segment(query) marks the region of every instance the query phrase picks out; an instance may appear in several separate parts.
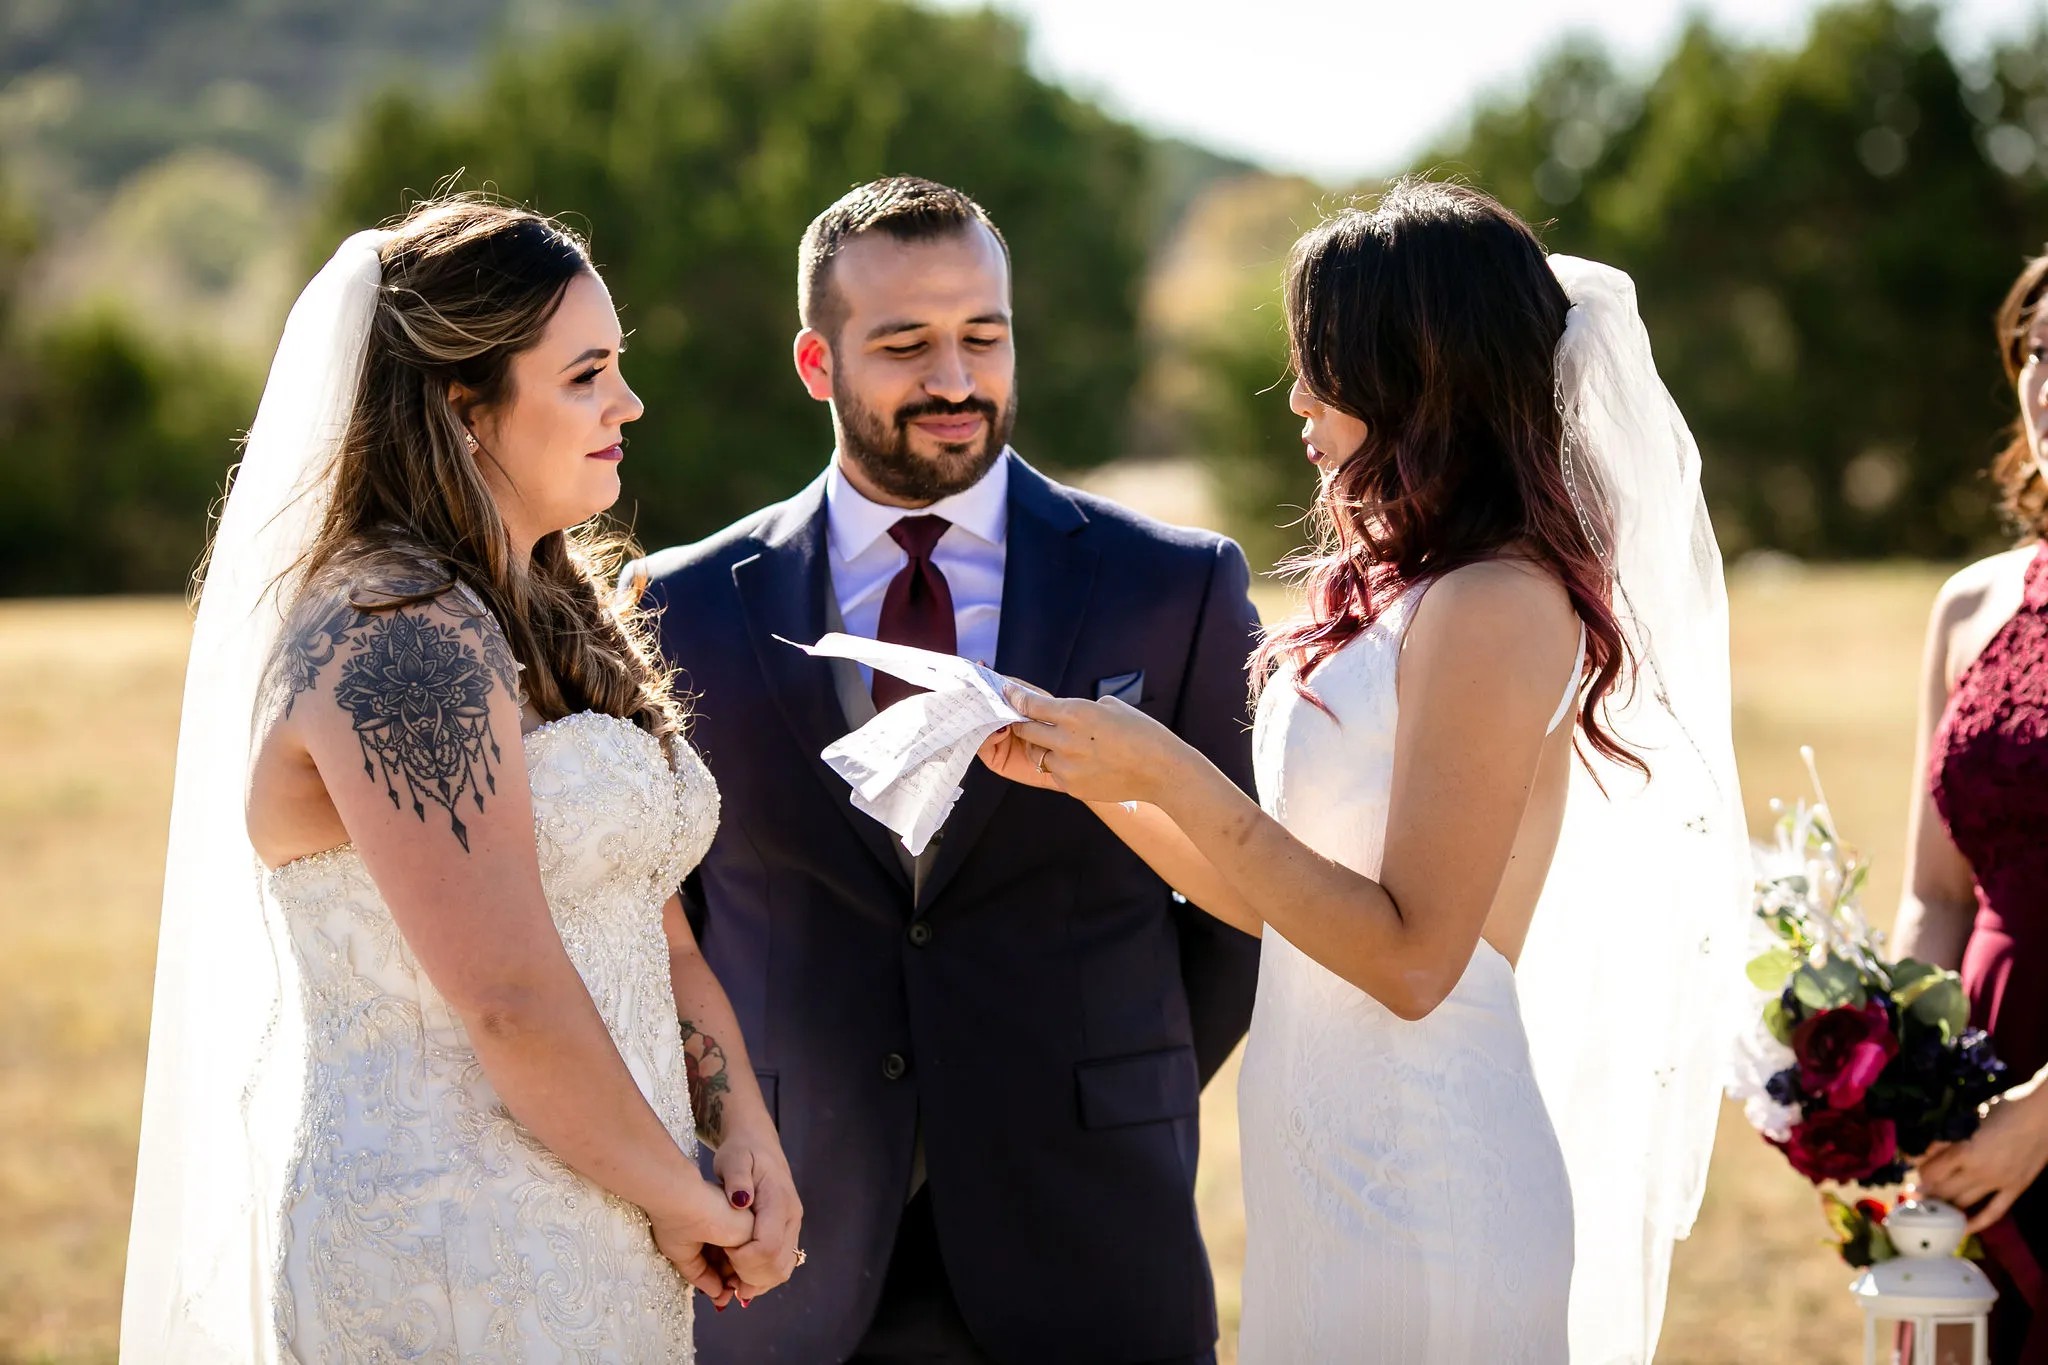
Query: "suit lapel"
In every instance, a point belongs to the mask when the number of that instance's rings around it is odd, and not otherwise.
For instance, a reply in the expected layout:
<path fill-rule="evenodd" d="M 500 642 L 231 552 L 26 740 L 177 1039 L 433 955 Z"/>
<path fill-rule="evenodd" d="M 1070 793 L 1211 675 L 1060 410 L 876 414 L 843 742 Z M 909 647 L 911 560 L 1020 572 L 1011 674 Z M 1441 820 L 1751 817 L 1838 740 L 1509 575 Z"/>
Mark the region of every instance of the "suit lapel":
<path fill-rule="evenodd" d="M 996 670 L 1063 695 L 1066 668 L 1087 613 L 1099 552 L 1085 532 L 1087 517 L 1077 503 L 1012 453 L 1004 581 Z M 916 901 L 920 910 L 930 903 L 957 872 L 1011 785 L 976 762 L 968 769 L 961 798 L 948 819 Z"/>
<path fill-rule="evenodd" d="M 880 866 L 908 892 L 910 882 L 890 845 L 892 837 L 881 824 L 851 807 L 847 784 L 818 757 L 824 748 L 848 731 L 830 667 L 774 637 L 810 644 L 826 632 L 827 601 L 831 588 L 826 536 L 825 483 L 823 476 L 785 505 L 782 514 L 762 531 L 763 552 L 734 565 L 732 572 L 767 689 L 777 704 L 818 780 Z"/>

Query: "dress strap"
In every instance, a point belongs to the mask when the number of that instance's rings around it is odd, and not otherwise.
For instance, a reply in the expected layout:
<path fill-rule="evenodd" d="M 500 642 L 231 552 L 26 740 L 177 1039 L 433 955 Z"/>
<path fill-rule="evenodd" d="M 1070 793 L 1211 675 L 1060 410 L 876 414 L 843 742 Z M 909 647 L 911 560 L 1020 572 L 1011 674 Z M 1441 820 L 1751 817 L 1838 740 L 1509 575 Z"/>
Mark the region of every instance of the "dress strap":
<path fill-rule="evenodd" d="M 1579 692 L 1586 657 L 1587 635 L 1585 625 L 1581 621 L 1576 653 L 1567 689 L 1556 712 L 1546 728 L 1546 735 L 1554 732 L 1570 712 Z"/>
<path fill-rule="evenodd" d="M 2024 572 L 2023 602 L 2026 606 L 2037 610 L 2048 608 L 2048 539 L 2044 539 L 2037 547 Z"/>

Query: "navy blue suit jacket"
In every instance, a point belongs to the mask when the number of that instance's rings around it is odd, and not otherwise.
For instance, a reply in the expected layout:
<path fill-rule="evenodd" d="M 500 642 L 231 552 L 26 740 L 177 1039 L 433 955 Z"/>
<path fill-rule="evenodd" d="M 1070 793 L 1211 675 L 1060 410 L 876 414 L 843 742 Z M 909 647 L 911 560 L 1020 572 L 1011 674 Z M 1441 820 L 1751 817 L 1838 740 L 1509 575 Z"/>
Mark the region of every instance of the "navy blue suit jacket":
<path fill-rule="evenodd" d="M 828 666 L 773 637 L 811 642 L 825 632 L 829 584 L 824 480 L 698 544 L 660 552 L 628 568 L 659 612 L 661 646 L 693 708 L 691 735 L 723 791 L 722 824 L 708 857 L 683 890 L 688 917 L 734 1008 L 804 1200 L 807 1263 L 789 1283 L 745 1311 L 697 1318 L 704 1364 L 843 1361 L 870 1324 L 907 1197 L 920 1122 L 935 1225 L 951 1289 L 978 1343 L 1001 1361 L 1142 1362 L 1206 1352 L 1217 1339 L 1213 1289 L 1194 1204 L 1199 1090 L 1246 1030 L 1257 971 L 1257 942 L 1183 904 L 1078 801 L 1002 781 L 976 763 L 939 841 L 919 898 L 883 826 L 857 811 L 819 752 L 848 730 Z M 1216 534 L 1167 527 L 1049 480 L 1013 457 L 997 669 L 1063 695 L 1094 695 L 1099 681 L 1144 672 L 1141 708 L 1170 725 L 1242 785 L 1251 784 L 1245 662 L 1257 628 L 1242 551 Z"/>

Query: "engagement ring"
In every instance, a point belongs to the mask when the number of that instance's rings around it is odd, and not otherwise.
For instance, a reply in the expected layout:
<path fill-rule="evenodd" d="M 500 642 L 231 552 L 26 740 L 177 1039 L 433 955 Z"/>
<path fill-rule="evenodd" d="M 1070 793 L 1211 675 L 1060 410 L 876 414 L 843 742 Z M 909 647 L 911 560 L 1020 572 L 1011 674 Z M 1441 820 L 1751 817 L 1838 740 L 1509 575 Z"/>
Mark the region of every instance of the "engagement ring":
<path fill-rule="evenodd" d="M 799 1267 L 803 1265 L 807 1260 L 807 1256 L 804 1250 L 800 1247 L 795 1249 L 795 1260 L 794 1264 Z"/>
<path fill-rule="evenodd" d="M 1046 772 L 1046 760 L 1050 751 L 1042 749 L 1039 752 L 1035 761 L 1035 770 L 1043 776 Z"/>

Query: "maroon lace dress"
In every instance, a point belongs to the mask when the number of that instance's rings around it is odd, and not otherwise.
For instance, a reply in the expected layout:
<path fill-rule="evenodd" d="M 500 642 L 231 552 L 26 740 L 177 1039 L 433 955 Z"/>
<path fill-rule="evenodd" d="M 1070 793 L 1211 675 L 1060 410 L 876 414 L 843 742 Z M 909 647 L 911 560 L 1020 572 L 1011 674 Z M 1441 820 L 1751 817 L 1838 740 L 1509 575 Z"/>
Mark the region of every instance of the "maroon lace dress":
<path fill-rule="evenodd" d="M 1978 908 L 1960 967 L 1975 1023 L 1989 1031 L 2015 1082 L 2032 1076 L 2048 1061 L 2048 544 L 2044 544 L 2027 566 L 2023 606 L 1957 680 L 1932 742 L 1932 796 L 1953 840 L 1973 870 Z M 1993 1316 L 1993 1362 L 2048 1365 L 2048 1177 L 2022 1196 L 2006 1221 L 1986 1235 L 1987 1265 L 2002 1292 Z"/>

